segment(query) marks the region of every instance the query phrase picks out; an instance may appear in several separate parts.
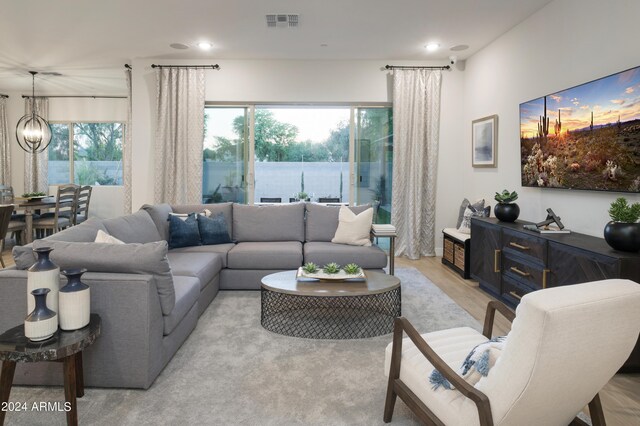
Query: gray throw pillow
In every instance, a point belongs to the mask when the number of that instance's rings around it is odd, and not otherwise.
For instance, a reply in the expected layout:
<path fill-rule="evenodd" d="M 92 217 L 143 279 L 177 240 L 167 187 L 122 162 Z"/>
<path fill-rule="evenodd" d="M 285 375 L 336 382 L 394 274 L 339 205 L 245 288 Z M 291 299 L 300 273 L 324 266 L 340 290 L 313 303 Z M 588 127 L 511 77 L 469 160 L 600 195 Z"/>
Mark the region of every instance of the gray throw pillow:
<path fill-rule="evenodd" d="M 71 227 L 45 238 L 41 241 L 57 241 L 80 242 L 94 242 L 99 229 L 106 233 L 106 229 L 102 223 L 101 219 L 91 218 L 86 221 L 76 226 Z M 32 250 L 32 243 L 24 246 L 14 246 L 12 252 L 17 269 L 27 269 L 32 266 L 36 258 Z"/>
<path fill-rule="evenodd" d="M 141 210 L 145 211 L 149 214 L 162 238 L 167 241 L 169 240 L 169 221 L 168 223 L 169 214 L 173 212 L 172 207 L 168 204 L 164 203 L 162 204 L 150 205 L 146 204 L 142 206 Z"/>
<path fill-rule="evenodd" d="M 94 272 L 125 273 L 144 274 L 154 276 L 163 315 L 169 315 L 174 307 L 175 303 L 175 292 L 171 270 L 167 255 L 168 245 L 166 241 L 160 241 L 143 244 L 111 244 L 36 240 L 33 244 L 34 248 L 49 246 L 53 248 L 50 259 L 62 269 L 85 268 L 89 271 Z"/>
<path fill-rule="evenodd" d="M 467 207 L 472 206 L 475 211 L 479 211 L 484 209 L 485 204 L 485 200 L 483 199 L 477 201 L 472 204 L 470 202 L 466 197 L 462 202 L 459 209 L 458 220 L 457 218 L 456 228 L 459 228 L 462 223 L 465 211 Z"/>
<path fill-rule="evenodd" d="M 132 214 L 104 220 L 103 223 L 106 229 L 107 233 L 120 240 L 126 243 L 146 243 L 164 240 L 148 212 L 140 210 Z"/>

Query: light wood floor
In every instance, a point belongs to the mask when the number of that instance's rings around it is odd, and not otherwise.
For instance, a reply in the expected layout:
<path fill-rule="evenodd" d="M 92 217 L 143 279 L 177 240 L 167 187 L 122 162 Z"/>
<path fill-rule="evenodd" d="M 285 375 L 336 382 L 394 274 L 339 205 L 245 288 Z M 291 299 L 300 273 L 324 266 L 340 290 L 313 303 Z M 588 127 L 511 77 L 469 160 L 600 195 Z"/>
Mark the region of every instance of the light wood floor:
<path fill-rule="evenodd" d="M 417 269 L 450 297 L 459 305 L 479 321 L 483 322 L 487 302 L 494 299 L 479 288 L 477 282 L 470 280 L 464 280 L 449 269 L 443 266 L 439 257 L 433 257 L 414 261 L 403 258 L 396 258 L 396 267 L 413 267 Z M 600 393 L 602 403 L 604 408 L 607 424 L 611 426 L 621 426 L 640 425 L 640 374 L 615 375 Z M 494 334 L 506 334 L 510 328 L 510 323 L 497 314 Z M 7 266 L 14 265 L 9 246 L 2 254 L 3 260 Z"/>

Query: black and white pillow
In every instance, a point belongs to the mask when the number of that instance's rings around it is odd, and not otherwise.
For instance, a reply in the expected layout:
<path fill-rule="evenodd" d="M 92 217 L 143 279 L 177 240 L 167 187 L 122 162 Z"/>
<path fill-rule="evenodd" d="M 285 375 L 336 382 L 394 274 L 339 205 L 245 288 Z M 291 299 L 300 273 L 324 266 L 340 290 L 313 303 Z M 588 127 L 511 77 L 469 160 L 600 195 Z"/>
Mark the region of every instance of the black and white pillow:
<path fill-rule="evenodd" d="M 466 197 L 460 205 L 456 228 L 460 228 L 463 220 L 465 211 L 467 207 L 471 206 L 477 211 L 484 209 L 485 205 L 485 200 L 481 199 L 476 201 L 472 204 Z"/>
<path fill-rule="evenodd" d="M 489 206 L 485 208 L 477 209 L 472 205 L 469 205 L 465 210 L 462 221 L 458 229 L 459 233 L 470 234 L 471 230 L 470 228 L 471 224 L 471 217 L 488 217 L 490 212 L 490 208 Z M 484 205 L 484 199 L 483 202 Z"/>

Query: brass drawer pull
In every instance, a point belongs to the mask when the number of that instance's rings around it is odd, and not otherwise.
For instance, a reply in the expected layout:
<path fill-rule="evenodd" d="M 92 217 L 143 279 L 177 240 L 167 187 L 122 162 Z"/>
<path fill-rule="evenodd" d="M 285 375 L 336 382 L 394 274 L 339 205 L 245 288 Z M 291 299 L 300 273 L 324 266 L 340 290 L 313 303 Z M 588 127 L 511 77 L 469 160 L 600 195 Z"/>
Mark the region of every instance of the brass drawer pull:
<path fill-rule="evenodd" d="M 527 277 L 531 275 L 530 273 L 526 272 L 523 271 L 514 266 L 515 267 L 511 267 L 510 270 L 519 275 L 525 277 Z"/>
<path fill-rule="evenodd" d="M 494 252 L 494 272 L 497 273 L 501 272 L 499 266 L 498 267 L 499 257 L 501 250 L 496 249 Z"/>
<path fill-rule="evenodd" d="M 547 288 L 548 283 L 547 276 L 550 271 L 549 269 L 544 269 L 543 272 L 542 283 L 542 287 L 543 289 Z"/>
<path fill-rule="evenodd" d="M 514 297 L 518 299 L 519 300 L 523 299 L 521 298 L 523 297 L 519 295 L 513 291 L 510 291 L 509 294 Z"/>
<path fill-rule="evenodd" d="M 510 246 L 517 248 L 521 250 L 529 250 L 530 248 L 531 247 L 521 245 L 517 243 L 513 242 L 509 242 Z"/>

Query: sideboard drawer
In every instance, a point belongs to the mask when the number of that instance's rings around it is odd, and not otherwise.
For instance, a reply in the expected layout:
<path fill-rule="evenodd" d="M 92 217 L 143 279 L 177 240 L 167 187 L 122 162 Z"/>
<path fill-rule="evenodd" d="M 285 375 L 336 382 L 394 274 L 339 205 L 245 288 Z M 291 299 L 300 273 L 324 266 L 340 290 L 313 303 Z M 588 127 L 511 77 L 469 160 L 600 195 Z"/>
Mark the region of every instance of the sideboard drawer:
<path fill-rule="evenodd" d="M 523 261 L 519 257 L 508 252 L 505 252 L 502 262 L 502 266 L 503 274 L 507 275 L 516 280 L 521 281 L 531 287 L 536 289 L 540 289 L 546 286 L 546 273 L 543 267 L 536 264 Z"/>
<path fill-rule="evenodd" d="M 512 229 L 503 229 L 503 233 L 502 242 L 505 252 L 511 251 L 511 252 L 516 253 L 542 264 L 546 263 L 547 253 L 547 243 L 544 239 L 521 232 L 510 230 Z"/>
<path fill-rule="evenodd" d="M 502 286 L 502 298 L 507 301 L 513 306 L 518 305 L 522 297 L 527 294 L 536 290 L 509 277 L 510 276 L 503 275 Z"/>

